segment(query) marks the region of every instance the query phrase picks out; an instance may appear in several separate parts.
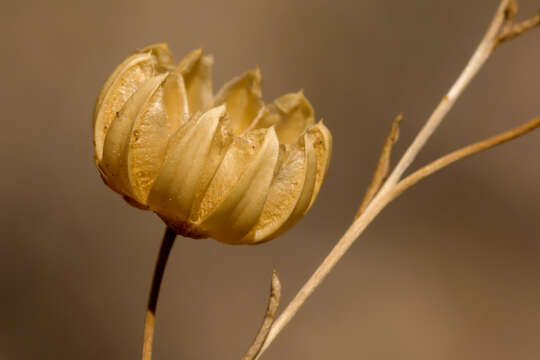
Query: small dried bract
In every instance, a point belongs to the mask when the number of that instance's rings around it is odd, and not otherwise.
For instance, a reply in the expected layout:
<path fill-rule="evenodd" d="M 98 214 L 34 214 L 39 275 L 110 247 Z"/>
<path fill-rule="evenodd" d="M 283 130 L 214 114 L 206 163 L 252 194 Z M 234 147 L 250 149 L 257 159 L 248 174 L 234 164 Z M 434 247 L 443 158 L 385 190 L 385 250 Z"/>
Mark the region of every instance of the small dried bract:
<path fill-rule="evenodd" d="M 219 241 L 232 244 L 252 244 L 270 240 L 294 225 L 311 207 L 319 191 L 328 166 L 331 149 L 331 134 L 322 122 L 315 123 L 313 108 L 302 92 L 287 94 L 276 99 L 273 104 L 265 105 L 261 98 L 261 76 L 258 68 L 230 81 L 214 96 L 212 90 L 212 58 L 197 50 L 188 54 L 176 67 L 166 44 L 157 44 L 135 52 L 119 65 L 104 85 L 96 104 L 94 116 L 94 137 L 95 161 L 105 183 L 136 207 L 153 210 L 179 234 L 195 238 L 212 237 Z"/>

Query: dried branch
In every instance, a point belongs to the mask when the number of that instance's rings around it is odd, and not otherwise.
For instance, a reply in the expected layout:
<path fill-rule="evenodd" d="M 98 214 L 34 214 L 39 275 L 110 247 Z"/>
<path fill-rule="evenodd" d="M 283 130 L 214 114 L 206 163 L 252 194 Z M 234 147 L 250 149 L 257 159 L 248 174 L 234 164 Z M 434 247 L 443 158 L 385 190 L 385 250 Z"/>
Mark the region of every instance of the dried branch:
<path fill-rule="evenodd" d="M 422 179 L 445 167 L 456 161 L 516 138 L 529 132 L 540 126 L 540 117 L 504 133 L 468 146 L 440 158 L 415 172 L 400 182 L 376 202 L 372 203 L 360 217 L 353 223 L 302 288 L 274 324 L 261 351 L 256 359 L 259 357 L 296 313 L 302 305 L 324 279 L 339 260 L 346 252 L 352 244 L 384 207 L 404 191 Z"/>
<path fill-rule="evenodd" d="M 392 192 L 403 174 L 411 164 L 467 86 L 479 71 L 493 52 L 499 42 L 499 34 L 504 25 L 508 25 L 516 12 L 516 0 L 502 0 L 490 25 L 484 37 L 480 43 L 463 71 L 428 119 L 396 166 L 375 196 L 361 214 L 352 224 L 278 318 L 273 325 L 263 346 L 256 359 L 260 357 L 276 337 L 294 316 L 306 300 L 320 284 L 359 236 L 371 222 L 389 202 L 392 198 Z"/>
<path fill-rule="evenodd" d="M 260 351 L 273 323 L 279 306 L 281 294 L 281 284 L 275 270 L 273 270 L 270 293 L 267 309 L 261 327 L 252 344 L 243 359 L 244 360 L 251 360 L 255 358 Z"/>
<path fill-rule="evenodd" d="M 393 120 L 390 131 L 385 141 L 375 170 L 370 184 L 366 192 L 363 200 L 354 218 L 358 218 L 368 205 L 379 190 L 387 176 L 389 172 L 391 164 L 391 154 L 393 146 L 398 140 L 399 136 L 399 124 L 404 115 L 400 114 Z"/>
<path fill-rule="evenodd" d="M 530 121 L 517 127 L 492 137 L 464 147 L 446 155 L 432 162 L 411 174 L 399 182 L 386 196 L 385 202 L 388 203 L 397 197 L 406 190 L 428 176 L 457 161 L 504 143 L 530 132 L 540 126 L 540 116 Z"/>
<path fill-rule="evenodd" d="M 382 195 L 397 183 L 406 170 L 414 160 L 419 152 L 438 127 L 447 114 L 468 85 L 485 63 L 494 50 L 500 29 L 504 25 L 507 20 L 507 14 L 509 7 L 513 5 L 513 0 L 502 0 L 490 25 L 487 31 L 470 60 L 456 81 L 433 112 L 396 166 L 379 192 L 377 196 Z"/>
<path fill-rule="evenodd" d="M 155 268 L 148 303 L 145 320 L 143 342 L 142 360 L 151 360 L 152 356 L 152 347 L 155 324 L 155 317 L 158 299 L 162 280 L 168 258 L 176 237 L 176 232 L 173 230 L 167 227 L 162 242 Z"/>
<path fill-rule="evenodd" d="M 497 45 L 498 45 L 504 42 L 512 39 L 532 29 L 537 26 L 540 26 L 540 12 L 532 17 L 517 24 L 511 24 L 503 29 L 500 33 L 497 40 Z"/>

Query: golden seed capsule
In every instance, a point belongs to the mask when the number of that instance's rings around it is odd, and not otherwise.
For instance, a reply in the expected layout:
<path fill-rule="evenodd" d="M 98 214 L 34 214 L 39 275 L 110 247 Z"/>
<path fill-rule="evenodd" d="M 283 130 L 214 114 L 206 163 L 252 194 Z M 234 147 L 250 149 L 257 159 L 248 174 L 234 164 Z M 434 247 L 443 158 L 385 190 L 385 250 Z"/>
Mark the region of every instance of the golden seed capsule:
<path fill-rule="evenodd" d="M 147 47 L 134 53 L 118 66 L 105 84 L 99 96 L 94 113 L 94 155 L 97 166 L 106 184 L 136 207 L 154 211 L 172 228 L 181 235 L 197 238 L 210 237 L 229 244 L 255 244 L 274 238 L 291 227 L 306 214 L 316 198 L 327 170 L 331 152 L 331 134 L 322 122 L 315 123 L 313 108 L 302 92 L 285 94 L 266 106 L 262 100 L 260 71 L 255 69 L 230 81 L 214 96 L 212 92 L 212 58 L 197 50 L 190 53 L 175 67 L 170 53 L 165 43 Z"/>

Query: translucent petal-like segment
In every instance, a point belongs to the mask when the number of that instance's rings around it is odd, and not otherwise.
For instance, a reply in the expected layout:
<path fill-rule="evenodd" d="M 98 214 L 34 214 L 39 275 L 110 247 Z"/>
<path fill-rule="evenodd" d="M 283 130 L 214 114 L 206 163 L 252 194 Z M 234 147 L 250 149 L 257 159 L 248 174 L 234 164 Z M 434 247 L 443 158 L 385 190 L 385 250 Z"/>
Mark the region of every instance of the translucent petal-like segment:
<path fill-rule="evenodd" d="M 262 213 L 256 224 L 244 240 L 251 243 L 256 243 L 270 240 L 287 230 L 303 217 L 311 201 L 316 177 L 317 163 L 312 141 L 306 134 L 296 145 L 285 145 L 286 150 L 282 164 L 273 181 Z"/>
<path fill-rule="evenodd" d="M 193 68 L 201 58 L 203 55 L 203 50 L 200 48 L 192 51 L 185 56 L 179 63 L 177 69 L 177 71 L 181 73 L 185 72 L 189 72 L 193 71 Z"/>
<path fill-rule="evenodd" d="M 227 110 L 231 117 L 233 132 L 236 135 L 243 133 L 252 123 L 264 106 L 261 89 L 261 76 L 260 71 L 258 68 L 249 72 L 226 83 L 216 96 L 215 101 L 216 105 L 226 104 Z"/>
<path fill-rule="evenodd" d="M 266 236 L 268 237 L 257 240 L 258 242 L 270 240 L 280 235 L 292 227 L 301 219 L 305 216 L 312 204 L 314 199 L 316 196 L 315 189 L 317 178 L 317 156 L 314 147 L 313 140 L 306 134 L 304 138 L 305 144 L 305 149 L 306 167 L 304 185 L 295 207 L 291 214 L 283 224 L 271 234 Z"/>
<path fill-rule="evenodd" d="M 164 80 L 167 75 L 159 75 L 148 80 L 139 87 L 137 91 L 129 99 L 114 119 L 111 124 L 104 141 L 103 156 L 99 166 L 108 181 L 108 185 L 116 191 L 127 196 L 132 196 L 132 190 L 128 176 L 127 165 L 127 154 L 133 128 L 138 116 L 144 112 L 146 105 L 156 90 Z"/>
<path fill-rule="evenodd" d="M 150 80 L 142 86 L 128 102 L 111 126 L 105 142 L 103 165 L 106 174 L 112 174 L 108 177 L 114 184 L 114 188 L 123 194 L 132 198 L 142 205 L 146 205 L 147 196 L 150 189 L 164 158 L 165 150 L 170 134 L 178 128 L 180 116 L 179 92 L 180 88 L 179 78 L 177 74 L 162 74 Z M 173 111 L 172 115 L 168 111 Z"/>
<path fill-rule="evenodd" d="M 168 71 L 174 69 L 174 59 L 166 43 L 161 43 L 157 44 L 150 45 L 138 51 L 138 53 L 150 53 L 156 57 L 159 67 L 159 71 Z"/>
<path fill-rule="evenodd" d="M 176 71 L 180 73 L 183 77 L 186 85 L 189 106 L 191 113 L 202 112 L 206 111 L 212 106 L 213 100 L 212 77 L 213 58 L 210 56 L 203 56 L 203 53 L 201 49 L 197 49 L 188 54 L 179 64 Z"/>
<path fill-rule="evenodd" d="M 184 81 L 181 75 L 174 73 L 170 73 L 164 84 L 164 94 L 163 98 L 167 113 L 169 118 L 169 122 L 174 126 L 178 127 L 187 121 L 189 114 L 189 108 L 187 96 Z M 173 128 L 173 132 L 177 129 Z"/>
<path fill-rule="evenodd" d="M 157 59 L 150 53 L 136 53 L 128 58 L 120 64 L 106 82 L 98 98 L 94 113 L 94 144 L 95 158 L 97 165 L 102 160 L 103 154 L 103 149 L 105 138 L 111 123 L 116 115 L 121 109 L 127 101 L 137 90 L 143 83 L 157 73 Z"/>
<path fill-rule="evenodd" d="M 261 213 L 274 175 L 279 153 L 279 143 L 274 128 L 252 131 L 241 138 L 235 138 L 219 167 L 204 196 L 194 219 L 199 228 L 218 241 L 234 244 L 241 244 L 243 238 L 255 224 Z"/>
<path fill-rule="evenodd" d="M 185 228 L 190 227 L 187 223 L 195 200 L 201 192 L 207 187 L 207 183 L 214 174 L 227 148 L 227 141 L 221 141 L 223 137 L 223 120 L 226 116 L 225 107 L 221 106 L 210 110 L 192 121 L 174 134 L 168 144 L 166 158 L 152 188 L 148 200 L 149 207 L 172 224 L 176 228 Z"/>
<path fill-rule="evenodd" d="M 275 126 L 276 132 L 281 144 L 292 144 L 296 142 L 306 129 L 314 124 L 314 111 L 311 104 L 304 95 L 302 91 L 286 94 L 276 99 L 273 104 L 267 106 L 261 111 L 252 125 L 253 128 L 262 128 L 271 126 Z"/>
<path fill-rule="evenodd" d="M 178 74 L 169 74 L 156 90 L 137 117 L 131 132 L 129 146 L 127 154 L 129 180 L 133 191 L 134 199 L 145 206 L 149 192 L 163 162 L 167 145 L 170 137 L 179 127 L 181 105 L 173 101 L 169 103 L 171 99 L 178 100 L 179 78 Z M 169 111 L 173 111 L 172 115 Z"/>
<path fill-rule="evenodd" d="M 332 137 L 330 132 L 321 119 L 321 121 L 314 126 L 308 129 L 307 134 L 312 140 L 313 146 L 317 159 L 317 171 L 313 193 L 310 203 L 306 211 L 310 209 L 317 196 L 329 166 L 332 150 Z"/>

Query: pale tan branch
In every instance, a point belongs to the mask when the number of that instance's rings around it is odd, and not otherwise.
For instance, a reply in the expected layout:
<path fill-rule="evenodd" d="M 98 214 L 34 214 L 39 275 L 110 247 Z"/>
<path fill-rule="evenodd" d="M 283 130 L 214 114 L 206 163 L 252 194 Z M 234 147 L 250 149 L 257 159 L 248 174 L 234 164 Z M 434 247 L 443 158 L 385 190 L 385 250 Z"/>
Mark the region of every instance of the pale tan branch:
<path fill-rule="evenodd" d="M 377 193 L 382 185 L 388 174 L 391 166 L 391 154 L 393 146 L 398 140 L 399 136 L 399 124 L 403 118 L 403 114 L 400 114 L 393 120 L 390 131 L 383 145 L 381 153 L 369 187 L 368 187 L 362 202 L 355 216 L 355 219 L 359 217 Z"/>
<path fill-rule="evenodd" d="M 420 169 L 400 182 L 376 202 L 372 202 L 365 211 L 349 228 L 291 302 L 275 322 L 259 355 L 256 359 L 266 350 L 273 340 L 292 318 L 307 299 L 320 284 L 354 242 L 386 205 L 408 188 L 427 176 L 458 160 L 503 143 L 525 134 L 540 126 L 540 117 L 507 132 L 463 148 L 447 155 Z"/>
<path fill-rule="evenodd" d="M 503 29 L 499 35 L 497 41 L 497 45 L 509 40 L 513 39 L 534 28 L 540 25 L 540 12 L 532 17 L 517 24 L 511 24 Z"/>
<path fill-rule="evenodd" d="M 244 360 L 251 360 L 255 358 L 260 351 L 273 323 L 279 306 L 281 295 L 281 284 L 277 275 L 277 273 L 274 269 L 272 276 L 270 294 L 266 312 L 261 327 L 252 344 L 243 359 Z"/>
<path fill-rule="evenodd" d="M 508 10 L 515 1 L 509 0 L 502 0 L 490 25 L 486 33 L 466 66 L 456 81 L 440 102 L 417 135 L 384 184 L 374 200 L 379 196 L 381 196 L 398 182 L 401 177 L 414 160 L 420 151 L 448 113 L 467 86 L 480 70 L 494 50 L 501 27 L 507 22 Z"/>
<path fill-rule="evenodd" d="M 406 190 L 428 176 L 457 161 L 504 143 L 530 132 L 540 126 L 540 117 L 537 118 L 510 130 L 492 137 L 464 147 L 446 155 L 438 159 L 416 171 L 399 182 L 385 197 L 384 202 L 388 203 L 397 197 Z"/>

